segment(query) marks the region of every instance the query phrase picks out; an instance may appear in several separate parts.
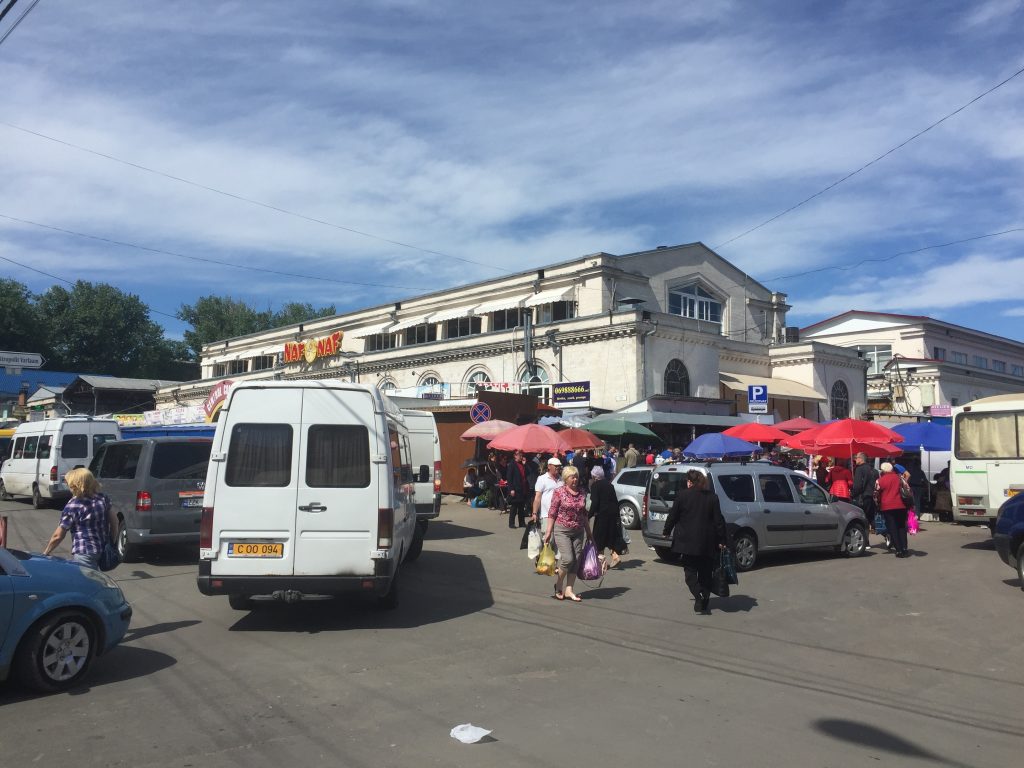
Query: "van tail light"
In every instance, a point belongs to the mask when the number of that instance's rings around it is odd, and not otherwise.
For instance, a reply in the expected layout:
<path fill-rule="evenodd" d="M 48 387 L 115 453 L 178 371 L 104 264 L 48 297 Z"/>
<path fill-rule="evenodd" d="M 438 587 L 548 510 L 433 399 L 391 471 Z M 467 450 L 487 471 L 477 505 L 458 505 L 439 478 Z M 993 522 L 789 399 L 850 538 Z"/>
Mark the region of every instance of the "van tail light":
<path fill-rule="evenodd" d="M 52 484 L 58 482 L 58 470 L 57 466 L 52 466 L 49 473 L 49 479 Z"/>
<path fill-rule="evenodd" d="M 648 495 L 644 494 L 642 497 L 642 509 L 641 511 L 642 517 L 645 521 L 648 517 Z"/>
<path fill-rule="evenodd" d="M 434 461 L 434 476 L 433 485 L 434 493 L 440 493 L 441 489 L 441 478 L 442 476 L 441 461 Z"/>
<path fill-rule="evenodd" d="M 378 511 L 378 526 L 377 549 L 389 548 L 393 545 L 394 511 L 392 508 L 380 508 Z"/>
<path fill-rule="evenodd" d="M 213 519 L 214 511 L 214 507 L 202 507 L 200 527 L 200 541 L 199 545 L 201 549 L 208 549 L 212 548 Z"/>
<path fill-rule="evenodd" d="M 152 507 L 152 498 L 150 492 L 142 490 L 144 491 L 137 491 L 135 507 L 136 511 L 142 512 L 151 511 Z"/>

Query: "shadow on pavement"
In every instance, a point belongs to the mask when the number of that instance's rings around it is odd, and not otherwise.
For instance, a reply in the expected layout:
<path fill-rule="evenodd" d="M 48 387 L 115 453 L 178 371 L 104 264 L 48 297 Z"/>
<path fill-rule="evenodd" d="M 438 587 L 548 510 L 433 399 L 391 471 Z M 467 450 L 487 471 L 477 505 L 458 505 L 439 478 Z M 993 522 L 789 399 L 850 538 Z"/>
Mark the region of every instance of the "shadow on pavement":
<path fill-rule="evenodd" d="M 467 538 L 493 535 L 492 531 L 486 531 L 481 529 L 465 527 L 449 521 L 441 520 L 433 520 L 429 523 L 425 539 L 430 540 L 445 540 Z"/>
<path fill-rule="evenodd" d="M 628 559 L 623 558 L 618 565 L 610 570 L 625 570 L 643 567 L 645 563 L 643 559 L 635 558 Z"/>
<path fill-rule="evenodd" d="M 239 618 L 228 631 L 257 631 L 311 633 L 369 628 L 400 629 L 422 626 L 450 620 L 485 610 L 495 604 L 482 561 L 474 555 L 464 555 L 424 550 L 417 562 L 403 565 L 399 585 L 399 607 L 394 610 L 382 610 L 372 597 L 356 594 L 341 596 L 333 599 L 309 600 L 290 605 L 275 601 L 258 601 L 252 610 L 239 613 Z"/>
<path fill-rule="evenodd" d="M 620 586 L 616 587 L 598 587 L 591 589 L 584 588 L 582 589 L 578 588 L 580 583 L 578 580 L 576 583 L 577 587 L 575 590 L 578 595 L 586 600 L 605 600 L 617 597 L 629 591 L 629 587 Z"/>
<path fill-rule="evenodd" d="M 97 687 L 143 677 L 173 666 L 177 663 L 177 659 L 164 653 L 148 649 L 118 646 L 105 655 L 93 660 L 91 668 L 82 682 L 64 693 L 71 696 L 85 695 Z M 24 689 L 11 681 L 0 686 L 0 707 L 37 698 L 60 695 L 59 693 L 39 694 Z"/>
<path fill-rule="evenodd" d="M 1024 587 L 1021 583 L 1020 579 L 1016 578 L 1010 579 L 1004 579 L 1003 583 L 1009 586 L 1020 589 L 1020 588 Z"/>
<path fill-rule="evenodd" d="M 143 627 L 137 629 L 133 628 L 128 631 L 121 642 L 126 643 L 132 642 L 142 638 L 154 635 L 161 634 L 196 625 L 202 622 L 198 620 L 184 620 L 173 622 L 165 622 Z"/>
<path fill-rule="evenodd" d="M 822 719 L 812 722 L 815 729 L 837 740 L 843 741 L 872 750 L 880 750 L 896 755 L 912 758 L 920 758 L 941 764 L 960 766 L 957 762 L 947 760 L 890 731 L 856 722 L 842 719 Z M 865 754 L 865 762 L 869 758 Z"/>
<path fill-rule="evenodd" d="M 709 604 L 709 608 L 714 611 L 719 611 L 725 613 L 749 612 L 758 606 L 758 602 L 756 598 L 745 595 L 731 595 L 727 598 L 722 598 L 712 595 Z"/>
<path fill-rule="evenodd" d="M 962 545 L 961 549 L 978 550 L 994 551 L 995 547 L 994 540 L 990 538 L 980 541 L 972 542 Z"/>

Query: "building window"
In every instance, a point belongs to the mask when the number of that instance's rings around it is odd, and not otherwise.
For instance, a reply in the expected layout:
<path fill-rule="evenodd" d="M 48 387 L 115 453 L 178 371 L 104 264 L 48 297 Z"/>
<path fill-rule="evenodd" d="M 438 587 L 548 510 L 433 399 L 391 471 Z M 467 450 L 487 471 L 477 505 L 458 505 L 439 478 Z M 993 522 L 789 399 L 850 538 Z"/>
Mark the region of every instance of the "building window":
<path fill-rule="evenodd" d="M 862 353 L 864 358 L 869 364 L 867 375 L 879 375 L 883 373 L 886 366 L 892 358 L 892 350 L 891 345 L 860 345 L 855 348 Z"/>
<path fill-rule="evenodd" d="M 551 389 L 547 372 L 540 366 L 534 365 L 532 372 L 529 366 L 520 374 L 521 390 L 522 394 L 531 394 L 537 396 L 540 401 L 546 403 L 550 401 Z"/>
<path fill-rule="evenodd" d="M 972 365 L 977 368 L 986 369 L 988 368 L 988 359 L 985 357 L 977 355 L 973 355 L 972 358 Z"/>
<path fill-rule="evenodd" d="M 235 375 L 242 374 L 247 372 L 248 364 L 248 360 L 234 360 L 226 363 L 226 373 L 229 375 Z"/>
<path fill-rule="evenodd" d="M 275 367 L 277 362 L 277 358 L 276 355 L 264 355 L 253 358 L 251 362 L 251 371 L 258 371 L 271 369 Z"/>
<path fill-rule="evenodd" d="M 849 417 L 850 411 L 848 388 L 843 381 L 836 381 L 831 388 L 830 401 L 831 419 L 843 419 Z"/>
<path fill-rule="evenodd" d="M 542 324 L 551 323 L 574 318 L 576 315 L 576 305 L 575 301 L 559 301 L 538 306 L 537 311 L 537 323 Z"/>
<path fill-rule="evenodd" d="M 437 377 L 432 375 L 429 375 L 422 378 L 420 382 L 420 386 L 428 387 L 432 387 L 440 385 L 440 381 Z"/>
<path fill-rule="evenodd" d="M 674 289 L 669 292 L 669 313 L 693 319 L 717 323 L 722 323 L 723 304 L 714 296 L 695 283 L 684 287 Z"/>
<path fill-rule="evenodd" d="M 481 333 L 481 319 L 478 317 L 463 317 L 450 320 L 444 322 L 445 332 L 445 338 L 450 339 L 479 334 Z"/>
<path fill-rule="evenodd" d="M 386 378 L 381 380 L 378 384 L 378 388 L 382 391 L 396 390 L 396 383 L 390 379 Z"/>
<path fill-rule="evenodd" d="M 508 330 L 522 326 L 523 322 L 524 310 L 518 307 L 516 308 L 490 313 L 490 330 L 495 331 Z"/>
<path fill-rule="evenodd" d="M 951 406 L 955 407 L 960 405 L 960 398 L 958 397 L 952 397 L 950 401 Z"/>
<path fill-rule="evenodd" d="M 426 343 L 436 341 L 437 337 L 437 325 L 433 324 L 422 324 L 406 329 L 404 333 L 404 345 L 407 346 Z"/>
<path fill-rule="evenodd" d="M 688 373 L 684 364 L 679 359 L 673 359 L 667 365 L 664 376 L 664 394 L 669 395 L 690 396 L 690 387 Z"/>
<path fill-rule="evenodd" d="M 992 360 L 992 370 L 996 372 L 1002 373 L 1006 373 L 1006 365 L 1005 361 L 997 360 Z"/>
<path fill-rule="evenodd" d="M 365 338 L 364 352 L 371 352 L 395 348 L 395 341 L 396 335 L 389 333 L 371 334 Z"/>
<path fill-rule="evenodd" d="M 1011 370 L 1012 375 L 1019 377 L 1024 377 L 1024 366 L 1020 365 L 1012 365 Z"/>
<path fill-rule="evenodd" d="M 950 361 L 956 364 L 967 365 L 967 353 L 955 352 L 955 351 L 950 353 Z"/>
<path fill-rule="evenodd" d="M 467 379 L 467 394 L 472 395 L 481 389 L 486 389 L 490 388 L 491 382 L 489 375 L 484 370 L 477 370 L 469 375 Z"/>
<path fill-rule="evenodd" d="M 933 348 L 933 360 L 946 361 L 946 349 L 942 347 L 937 347 L 937 346 Z"/>
<path fill-rule="evenodd" d="M 212 376 L 216 378 L 218 377 L 222 377 L 226 375 L 226 368 L 224 364 L 220 363 L 212 365 Z"/>

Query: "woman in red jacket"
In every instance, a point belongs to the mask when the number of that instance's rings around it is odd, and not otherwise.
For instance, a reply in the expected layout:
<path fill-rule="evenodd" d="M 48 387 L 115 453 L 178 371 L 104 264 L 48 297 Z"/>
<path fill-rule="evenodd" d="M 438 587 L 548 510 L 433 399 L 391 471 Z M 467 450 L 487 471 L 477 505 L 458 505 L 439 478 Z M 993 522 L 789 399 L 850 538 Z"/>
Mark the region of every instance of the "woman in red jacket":
<path fill-rule="evenodd" d="M 893 464 L 889 462 L 883 462 L 880 468 L 881 473 L 877 481 L 878 503 L 898 559 L 907 557 L 907 507 L 902 497 L 901 490 L 901 477 L 895 473 Z"/>
<path fill-rule="evenodd" d="M 845 502 L 850 502 L 853 483 L 853 476 L 845 460 L 836 458 L 828 473 L 828 486 L 830 493 Z"/>

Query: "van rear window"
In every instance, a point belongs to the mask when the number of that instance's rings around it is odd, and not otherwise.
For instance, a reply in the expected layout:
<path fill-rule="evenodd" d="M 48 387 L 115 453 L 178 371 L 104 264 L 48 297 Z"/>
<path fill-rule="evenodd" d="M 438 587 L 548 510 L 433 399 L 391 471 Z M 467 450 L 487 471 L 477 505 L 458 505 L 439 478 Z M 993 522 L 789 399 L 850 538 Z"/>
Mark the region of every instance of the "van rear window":
<path fill-rule="evenodd" d="M 186 442 L 182 443 L 160 443 L 156 444 L 149 474 L 155 479 L 204 479 L 206 476 L 212 444 L 208 442 Z"/>
<path fill-rule="evenodd" d="M 730 500 L 737 502 L 754 502 L 755 498 L 753 478 L 750 474 L 737 474 L 735 475 L 723 474 L 718 477 L 719 484 L 726 495 Z"/>
<path fill-rule="evenodd" d="M 291 481 L 290 473 L 292 458 L 293 428 L 288 424 L 242 423 L 234 426 L 231 431 L 225 476 L 226 485 L 234 487 L 287 487 Z"/>
<path fill-rule="evenodd" d="M 98 458 L 93 461 L 93 471 L 99 479 L 115 479 L 130 480 L 135 478 L 138 465 L 142 450 L 142 445 L 135 443 L 126 444 L 122 443 L 114 443 L 106 447 Z"/>
<path fill-rule="evenodd" d="M 84 434 L 65 434 L 62 439 L 61 444 L 61 458 L 88 458 L 88 436 Z"/>
<path fill-rule="evenodd" d="M 369 434 L 366 427 L 359 425 L 314 425 L 309 428 L 306 455 L 306 486 L 311 487 L 350 488 L 364 488 L 370 485 L 370 467 Z"/>

